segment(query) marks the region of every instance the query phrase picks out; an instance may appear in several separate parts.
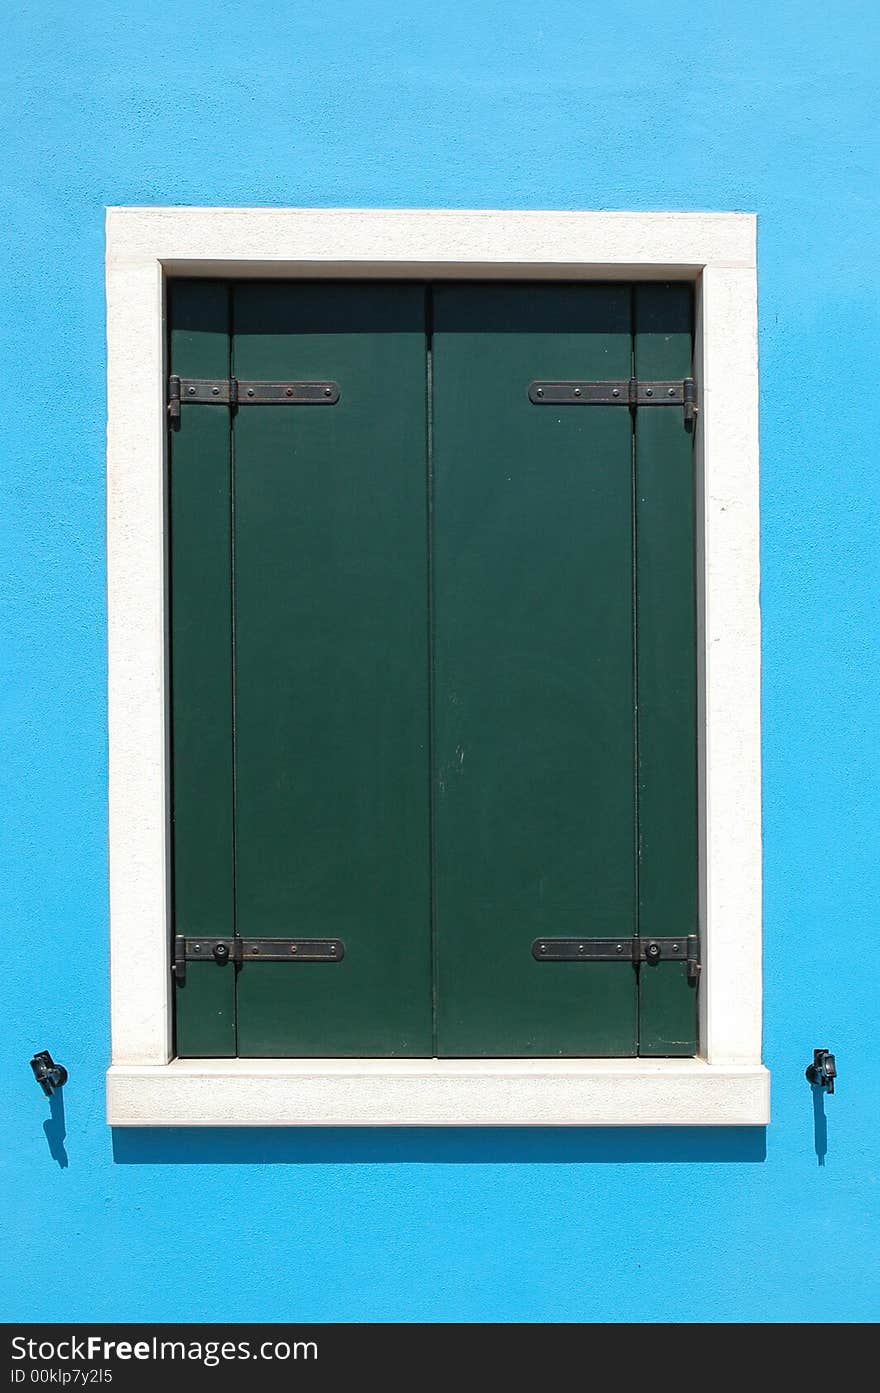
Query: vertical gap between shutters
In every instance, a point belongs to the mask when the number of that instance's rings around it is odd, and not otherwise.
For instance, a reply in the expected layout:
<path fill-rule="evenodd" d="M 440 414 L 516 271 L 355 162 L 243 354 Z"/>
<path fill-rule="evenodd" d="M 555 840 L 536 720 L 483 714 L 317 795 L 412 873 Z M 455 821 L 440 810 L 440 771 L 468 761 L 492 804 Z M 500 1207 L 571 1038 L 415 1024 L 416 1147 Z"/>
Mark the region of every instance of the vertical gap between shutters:
<path fill-rule="evenodd" d="M 637 410 L 631 410 L 632 569 L 632 588 L 633 736 L 634 856 L 634 897 L 635 919 L 633 934 L 640 935 L 640 870 L 641 848 L 639 712 L 638 614 L 638 486 L 637 463 Z M 634 378 L 636 371 L 636 287 L 630 285 L 630 376 Z M 640 998 L 641 974 L 636 972 L 635 1054 L 639 1057 L 641 1048 L 641 1005 Z"/>
<path fill-rule="evenodd" d="M 436 909 L 437 862 L 435 833 L 434 726 L 434 690 L 435 684 L 434 633 L 433 533 L 433 285 L 428 282 L 425 286 L 426 403 L 427 571 L 427 595 L 428 629 L 427 642 L 428 664 L 428 729 L 427 733 L 428 775 L 428 826 L 429 868 L 429 918 L 431 975 L 432 1053 L 436 1059 L 439 1053 L 437 916 Z"/>
<path fill-rule="evenodd" d="M 236 664 L 236 577 L 235 514 L 235 412 L 229 411 L 229 467 L 230 489 L 229 505 L 230 513 L 230 622 L 231 644 L 230 665 L 232 748 L 231 764 L 232 778 L 232 890 L 233 934 L 237 936 L 239 931 L 238 900 L 238 884 L 237 781 Z M 228 375 L 231 380 L 235 373 L 234 348 L 235 322 L 235 283 L 228 284 Z M 238 971 L 233 966 L 233 1028 L 235 1057 L 239 1055 Z"/>

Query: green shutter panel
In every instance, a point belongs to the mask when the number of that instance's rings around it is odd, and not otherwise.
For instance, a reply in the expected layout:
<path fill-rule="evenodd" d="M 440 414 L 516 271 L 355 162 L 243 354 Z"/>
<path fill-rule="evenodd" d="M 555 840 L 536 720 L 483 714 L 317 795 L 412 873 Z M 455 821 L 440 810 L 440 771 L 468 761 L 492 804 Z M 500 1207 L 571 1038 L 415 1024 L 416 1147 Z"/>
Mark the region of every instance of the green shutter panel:
<path fill-rule="evenodd" d="M 173 885 L 174 931 L 181 935 L 229 936 L 233 933 L 232 682 L 230 488 L 230 417 L 227 409 L 190 403 L 181 414 L 179 428 L 170 433 L 169 467 Z M 177 281 L 169 286 L 170 371 L 196 379 L 229 376 L 229 293 L 227 285 L 205 281 Z M 176 992 L 176 1050 L 180 1056 L 226 1056 L 236 1054 L 234 971 L 211 962 L 192 962 Z"/>
<path fill-rule="evenodd" d="M 636 479 L 639 805 L 639 924 L 642 937 L 687 935 L 698 933 L 697 874 L 696 656 L 695 501 L 693 434 L 684 429 L 679 409 L 642 407 L 636 411 Z M 656 284 L 634 287 L 635 367 L 640 379 L 679 380 L 692 372 L 692 293 L 689 286 Z M 685 964 L 665 960 L 640 970 L 640 1054 L 644 1056 L 691 1056 L 696 1051 L 696 982 L 688 980 Z"/>
<path fill-rule="evenodd" d="M 336 406 L 240 407 L 233 426 L 235 693 L 236 930 L 244 937 L 335 937 L 344 941 L 345 957 L 339 964 L 246 963 L 238 974 L 238 1051 L 241 1056 L 431 1055 L 431 987 L 428 738 L 427 417 L 424 289 L 408 284 L 251 284 L 235 286 L 233 297 L 233 369 L 241 380 L 331 379 L 340 385 Z"/>
<path fill-rule="evenodd" d="M 636 927 L 636 872 L 632 480 L 632 422 L 626 407 L 536 407 L 527 397 L 533 379 L 629 379 L 631 368 L 631 292 L 627 286 L 447 285 L 435 289 L 433 348 L 434 809 L 439 1053 L 452 1056 L 633 1055 L 637 1052 L 636 974 L 630 963 L 535 962 L 530 948 L 537 936 L 632 937 Z"/>

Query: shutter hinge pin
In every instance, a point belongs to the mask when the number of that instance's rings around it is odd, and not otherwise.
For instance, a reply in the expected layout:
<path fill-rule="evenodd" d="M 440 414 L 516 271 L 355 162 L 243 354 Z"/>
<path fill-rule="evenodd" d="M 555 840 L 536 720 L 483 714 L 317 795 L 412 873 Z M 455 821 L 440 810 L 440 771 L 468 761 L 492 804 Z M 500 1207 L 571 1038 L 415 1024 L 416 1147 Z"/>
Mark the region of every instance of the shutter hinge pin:
<path fill-rule="evenodd" d="M 167 411 L 169 420 L 172 425 L 177 425 L 180 420 L 181 392 L 181 378 L 173 373 L 169 378 L 169 387 Z"/>
<path fill-rule="evenodd" d="M 696 384 L 693 378 L 684 378 L 683 387 L 683 421 L 686 429 L 693 430 L 695 426 L 698 409 L 696 402 Z"/>

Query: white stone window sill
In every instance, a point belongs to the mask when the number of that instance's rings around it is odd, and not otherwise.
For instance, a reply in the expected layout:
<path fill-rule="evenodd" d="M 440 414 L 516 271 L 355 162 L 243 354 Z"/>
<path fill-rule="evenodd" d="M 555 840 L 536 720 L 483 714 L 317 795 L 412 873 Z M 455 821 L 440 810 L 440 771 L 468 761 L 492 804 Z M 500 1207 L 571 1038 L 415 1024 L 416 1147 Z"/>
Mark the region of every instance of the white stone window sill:
<path fill-rule="evenodd" d="M 769 1121 L 769 1072 L 760 1064 L 709 1064 L 701 1060 L 589 1059 L 457 1060 L 313 1059 L 307 1060 L 223 1059 L 215 1060 L 176 1060 L 164 1065 L 113 1065 L 107 1075 L 107 1122 L 118 1127 L 195 1126 L 668 1126 L 761 1126 Z"/>

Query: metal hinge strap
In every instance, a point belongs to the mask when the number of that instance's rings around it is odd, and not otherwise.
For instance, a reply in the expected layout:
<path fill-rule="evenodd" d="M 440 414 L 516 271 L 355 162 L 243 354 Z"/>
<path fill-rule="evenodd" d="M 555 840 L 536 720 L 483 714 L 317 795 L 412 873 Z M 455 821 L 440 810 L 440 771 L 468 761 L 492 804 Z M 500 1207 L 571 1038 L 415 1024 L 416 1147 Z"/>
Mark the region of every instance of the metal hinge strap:
<path fill-rule="evenodd" d="M 190 961 L 211 961 L 222 966 L 230 962 L 238 966 L 247 961 L 258 961 L 300 963 L 305 962 L 341 962 L 345 953 L 344 942 L 338 939 L 215 937 L 190 937 L 178 935 L 174 937 L 172 972 L 178 982 L 185 981 L 186 963 Z"/>
<path fill-rule="evenodd" d="M 686 426 L 693 426 L 697 412 L 695 379 L 689 377 L 682 380 L 643 381 L 633 377 L 628 379 L 601 381 L 533 381 L 528 388 L 528 398 L 532 404 L 542 406 L 556 406 L 617 405 L 631 408 L 653 406 L 679 406 L 683 408 L 683 418 Z"/>
<path fill-rule="evenodd" d="M 585 962 L 608 961 L 629 962 L 638 968 L 643 962 L 653 966 L 662 961 L 678 961 L 686 963 L 688 979 L 694 980 L 701 970 L 699 938 L 695 935 L 686 935 L 678 937 L 657 937 L 622 936 L 615 938 L 560 938 L 540 937 L 533 942 L 531 950 L 535 960 L 545 962 Z"/>
<path fill-rule="evenodd" d="M 235 378 L 209 379 L 184 378 L 172 373 L 169 378 L 168 405 L 169 420 L 173 423 L 179 422 L 181 405 L 185 403 L 223 405 L 233 408 L 246 405 L 336 405 L 341 395 L 338 383 L 328 381 L 248 381 Z"/>

